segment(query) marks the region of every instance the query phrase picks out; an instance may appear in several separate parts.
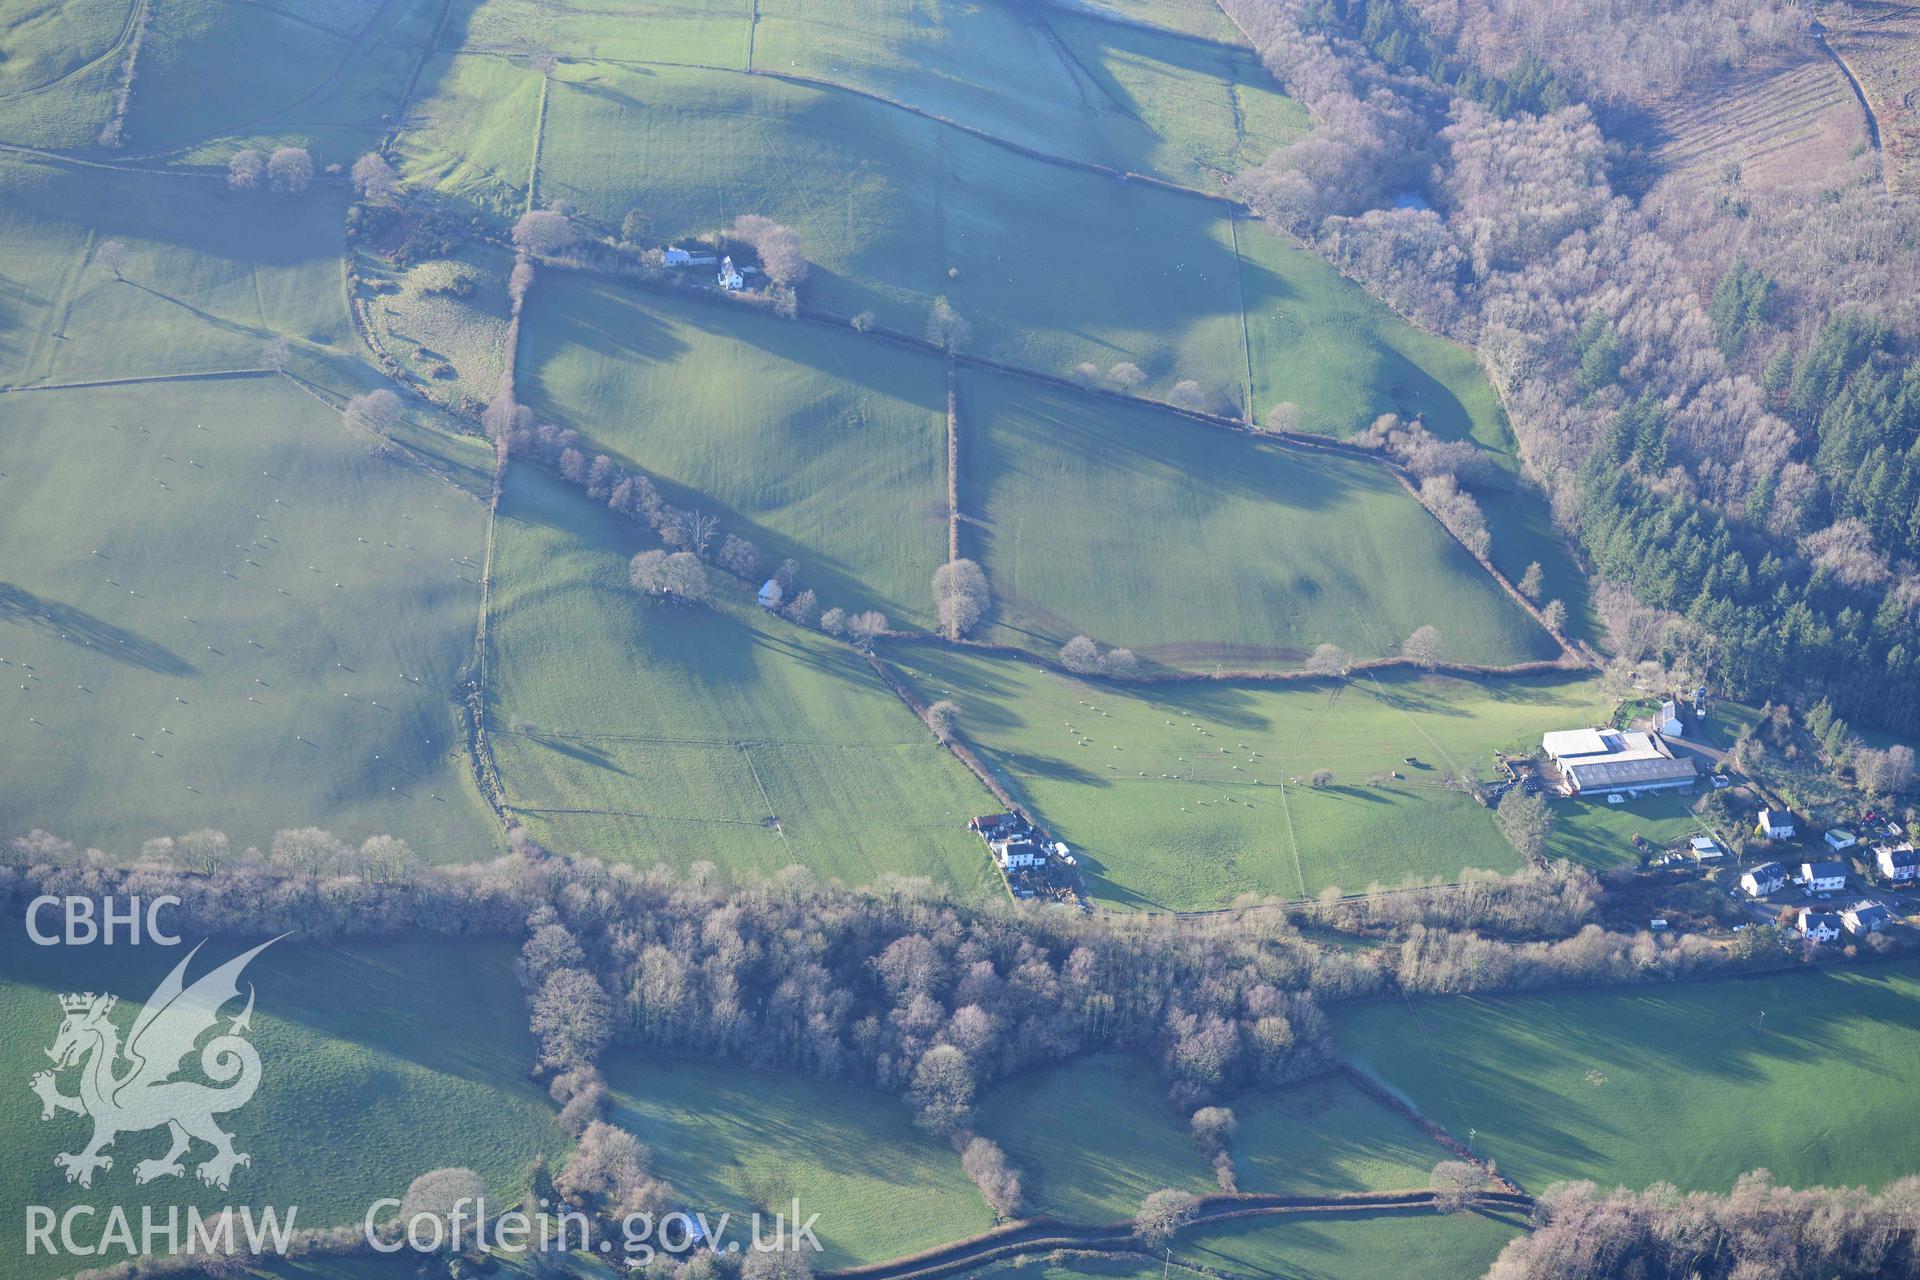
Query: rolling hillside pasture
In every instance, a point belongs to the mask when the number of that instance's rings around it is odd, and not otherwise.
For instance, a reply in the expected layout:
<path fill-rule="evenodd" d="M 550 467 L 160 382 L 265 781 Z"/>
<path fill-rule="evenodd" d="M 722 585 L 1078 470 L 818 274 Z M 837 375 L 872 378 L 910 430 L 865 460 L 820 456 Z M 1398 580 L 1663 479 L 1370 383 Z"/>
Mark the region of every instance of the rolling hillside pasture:
<path fill-rule="evenodd" d="M 755 33 L 756 68 L 766 73 L 806 76 L 872 93 L 1032 149 L 1217 189 L 1222 169 L 1255 163 L 1305 128 L 1304 112 L 1284 96 L 1250 50 L 1212 45 L 1045 6 L 957 3 L 904 7 L 875 0 L 836 0 L 829 4 L 766 0 Z"/>
<path fill-rule="evenodd" d="M 146 151 L 222 133 L 283 110 L 320 85 L 355 52 L 354 42 L 340 33 L 245 0 L 194 0 L 167 6 L 163 17 L 153 22 L 142 45 L 126 128 L 127 148 Z"/>
<path fill-rule="evenodd" d="M 562 1154 L 568 1143 L 542 1090 L 524 1078 L 533 1051 L 516 991 L 511 945 L 440 939 L 323 944 L 289 937 L 251 962 L 242 981 L 258 991 L 251 1038 L 262 1059 L 262 1082 L 251 1104 L 221 1119 L 253 1163 L 236 1170 L 230 1190 L 205 1187 L 192 1171 L 209 1149 L 196 1143 L 184 1177 L 135 1185 L 133 1164 L 165 1151 L 165 1132 L 124 1133 L 110 1150 L 114 1168 L 97 1174 L 91 1190 L 68 1184 L 50 1157 L 56 1152 L 80 1150 L 92 1128 L 88 1119 L 64 1113 L 45 1123 L 24 1087 L 61 1025 L 57 996 L 74 991 L 111 992 L 122 1000 L 113 1017 L 124 1035 L 136 1010 L 188 950 L 149 947 L 42 948 L 29 945 L 16 926 L 0 948 L 0 1064 L 20 1085 L 21 1098 L 1 1112 L 10 1159 L 0 1171 L 0 1194 L 14 1205 L 117 1204 L 139 1221 L 139 1207 L 196 1204 L 205 1213 L 227 1205 L 297 1206 L 300 1227 L 358 1224 L 373 1198 L 402 1194 L 412 1177 L 449 1164 L 473 1167 L 503 1199 L 517 1195 L 534 1156 Z M 11 1276 L 40 1280 L 72 1270 L 71 1258 L 26 1257 L 16 1217 L 0 1228 Z M 189 981 L 259 941 L 219 938 L 209 941 L 189 971 Z"/>
<path fill-rule="evenodd" d="M 543 77 L 520 60 L 497 56 L 436 53 L 425 64 L 410 113 L 411 126 L 398 132 L 394 164 L 415 190 L 438 192 L 508 219 L 517 218 L 526 208 Z"/>
<path fill-rule="evenodd" d="M 1146 1195 L 1168 1185 L 1201 1193 L 1216 1191 L 1211 1166 L 1189 1137 L 1187 1116 L 1171 1106 L 1153 1064 L 1137 1056 L 1097 1055 L 1005 1080 L 983 1100 L 976 1129 L 1002 1145 L 1012 1165 L 1022 1171 L 1027 1214 L 1045 1213 L 1082 1225 L 1130 1218 Z M 1372 1101 L 1342 1079 L 1328 1077 L 1227 1099 L 1239 1125 L 1231 1146 L 1241 1191 L 1308 1195 L 1425 1188 L 1433 1165 L 1446 1154 L 1410 1122 Z"/>
<path fill-rule="evenodd" d="M 1468 348 L 1415 328 L 1343 277 L 1329 264 L 1253 221 L 1238 228 L 1257 416 L 1263 417 L 1277 404 L 1290 401 L 1301 409 L 1301 430 L 1344 437 L 1364 429 L 1384 412 L 1421 420 L 1442 438 L 1471 440 L 1511 469 L 1514 445 L 1498 401 Z"/>
<path fill-rule="evenodd" d="M 1217 43 L 1246 44 L 1245 37 L 1213 0 L 1068 0 L 1055 8 L 1076 13 L 1083 12 L 1130 24 L 1156 28 Z"/>
<path fill-rule="evenodd" d="M 749 1248 L 754 1211 L 769 1214 L 762 1231 L 770 1239 L 773 1213 L 790 1214 L 797 1198 L 802 1221 L 818 1212 L 815 1232 L 826 1250 L 814 1260 L 816 1267 L 831 1268 L 880 1261 L 976 1234 L 992 1226 L 992 1215 L 944 1142 L 914 1125 L 909 1105 L 893 1094 L 786 1073 L 772 1074 L 729 1064 L 619 1050 L 603 1066 L 614 1096 L 610 1118 L 650 1147 L 652 1172 L 670 1182 L 689 1211 L 733 1215 L 727 1236 Z"/>
<path fill-rule="evenodd" d="M 1232 393 L 1245 385 L 1245 364 L 1234 259 L 1219 207 L 1209 201 L 1035 160 L 930 120 L 842 92 L 729 73 L 669 67 L 637 69 L 597 63 L 559 67 L 550 92 L 540 163 L 540 199 L 564 201 L 607 228 L 617 227 L 630 207 L 644 210 L 659 241 L 708 234 L 743 214 L 760 213 L 794 226 L 814 267 L 802 293 L 807 304 L 844 316 L 872 310 L 880 325 L 919 335 L 934 297 L 946 295 L 975 328 L 972 350 L 1057 373 L 1081 363 L 1138 362 L 1160 393 L 1185 376 Z M 516 216 L 524 205 L 539 77 L 501 60 L 463 57 L 442 84 L 469 88 L 452 101 L 440 90 L 422 105 L 434 125 L 405 137 L 406 170 L 451 197 L 503 216 Z"/>
<path fill-rule="evenodd" d="M 1359 678 L 1346 686 L 1198 684 L 1117 686 L 1065 677 L 1016 659 L 896 645 L 888 656 L 927 701 L 948 698 L 959 707 L 959 733 L 1081 857 L 1093 897 L 1111 904 L 1183 909 L 1225 906 L 1242 893 L 1306 898 L 1333 884 L 1349 892 L 1408 879 L 1453 879 L 1466 867 L 1512 871 L 1519 863 L 1486 809 L 1440 782 L 1442 776 L 1489 777 L 1493 749 L 1534 743 L 1545 728 L 1591 722 L 1609 709 L 1596 684 L 1575 678 L 1508 680 L 1483 684 L 1441 677 Z M 1304 784 L 1320 767 L 1333 770 L 1334 784 L 1319 789 Z"/>
<path fill-rule="evenodd" d="M 1333 1017 L 1337 1039 L 1359 1063 L 1477 1148 L 1526 1187 L 1579 1178 L 1640 1188 L 1665 1179 L 1684 1189 L 1726 1191 L 1741 1172 L 1767 1167 L 1783 1185 L 1879 1185 L 1912 1171 L 1908 1155 L 1920 1140 L 1920 1119 L 1908 1103 L 1920 1062 L 1920 966 L 1906 963 L 1619 991 L 1577 991 L 1543 995 L 1369 1003 L 1338 1009 Z"/>
<path fill-rule="evenodd" d="M 1168 1102 L 1165 1087 L 1150 1061 L 1134 1056 L 1096 1055 L 1010 1078 L 983 1097 L 974 1128 L 1003 1147 L 1010 1165 L 1022 1172 L 1026 1214 L 1048 1214 L 1073 1223 L 1092 1224 L 1131 1218 L 1146 1195 L 1168 1186 L 1202 1193 L 1215 1189 L 1211 1166 L 1188 1137 L 1186 1118 Z"/>
<path fill-rule="evenodd" d="M 1335 643 L 1363 658 L 1390 656 L 1421 625 L 1437 625 L 1455 659 L 1502 664 L 1553 657 L 1557 650 L 1549 638 L 1386 470 L 1357 459 L 1278 445 L 1204 426 L 1149 407 L 1107 402 L 998 375 L 965 372 L 960 383 L 962 549 L 987 565 L 996 596 L 995 637 L 1048 652 L 1079 632 L 1169 666 L 1206 669 L 1299 666 L 1318 643 Z"/>
<path fill-rule="evenodd" d="M 841 330 L 789 323 L 757 312 L 647 294 L 550 271 L 536 284 L 527 304 L 519 363 L 521 396 L 543 416 L 579 429 L 596 447 L 629 460 L 667 485 L 670 501 L 708 511 L 761 548 L 768 571 L 792 556 L 823 601 L 855 611 L 877 607 L 904 624 L 933 626 L 929 578 L 946 557 L 946 377 L 942 361 Z"/>
<path fill-rule="evenodd" d="M 0 7 L 0 46 L 7 54 L 0 62 L 0 135 L 19 144 L 52 147 L 92 146 L 111 111 L 110 97 L 117 84 L 137 0 L 73 0 L 65 4 L 10 3 Z"/>
<path fill-rule="evenodd" d="M 8 394 L 8 455 L 0 482 L 0 537 L 12 550 L 0 582 L 0 685 L 1 831 L 40 827 L 124 855 L 145 838 L 211 826 L 227 830 L 237 847 L 265 843 L 276 829 L 318 824 L 352 840 L 390 831 L 436 861 L 485 857 L 497 839 L 466 776 L 452 687 L 472 647 L 486 512 L 478 496 L 402 463 L 370 458 L 336 413 L 284 380 L 264 377 Z M 472 487 L 484 481 L 483 448 L 422 433 L 411 438 Z"/>
<path fill-rule="evenodd" d="M 0 233 L 0 269 L 8 286 L 0 295 L 0 382 L 22 384 L 258 368 L 264 341 L 283 334 L 300 350 L 352 341 L 340 289 L 341 204 L 323 197 L 288 201 L 262 193 L 230 196 L 222 183 L 205 177 L 126 173 L 25 161 L 0 163 L 0 188 L 9 214 Z M 101 255 L 103 245 L 117 241 L 125 253 L 119 281 Z"/>
<path fill-rule="evenodd" d="M 1414 1124 L 1364 1095 L 1344 1078 L 1334 1076 L 1246 1094 L 1230 1100 L 1238 1126 L 1231 1148 L 1241 1190 L 1308 1195 L 1425 1188 L 1434 1164 L 1449 1154 Z"/>
<path fill-rule="evenodd" d="M 752 35 L 754 0 L 597 0 L 591 5 L 559 6 L 537 0 L 457 0 L 438 48 L 481 50 L 526 57 L 551 53 L 570 60 L 602 59 L 642 63 L 706 65 L 745 69 Z"/>
<path fill-rule="evenodd" d="M 714 610 L 649 603 L 627 585 L 627 561 L 650 544 L 642 530 L 535 471 L 513 472 L 496 531 L 491 662 L 494 749 L 513 807 L 534 834 L 559 849 L 680 868 L 704 858 L 730 870 L 771 873 L 796 862 L 850 884 L 868 884 L 886 873 L 921 874 L 964 890 L 984 885 L 989 871 L 984 850 L 963 824 L 985 801 L 981 788 L 848 647 L 760 614 L 737 584 Z"/>

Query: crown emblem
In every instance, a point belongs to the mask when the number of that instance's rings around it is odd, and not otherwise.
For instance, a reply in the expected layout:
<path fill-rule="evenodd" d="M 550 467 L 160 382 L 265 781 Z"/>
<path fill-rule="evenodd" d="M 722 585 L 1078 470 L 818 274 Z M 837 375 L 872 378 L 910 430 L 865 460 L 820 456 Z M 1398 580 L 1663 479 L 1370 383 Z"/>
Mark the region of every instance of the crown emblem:
<path fill-rule="evenodd" d="M 114 996 L 97 996 L 91 992 L 81 994 L 64 995 L 59 998 L 62 1009 L 67 1013 L 83 1013 L 91 1011 L 98 1004 L 101 1013 L 109 1012 L 115 1002 Z"/>

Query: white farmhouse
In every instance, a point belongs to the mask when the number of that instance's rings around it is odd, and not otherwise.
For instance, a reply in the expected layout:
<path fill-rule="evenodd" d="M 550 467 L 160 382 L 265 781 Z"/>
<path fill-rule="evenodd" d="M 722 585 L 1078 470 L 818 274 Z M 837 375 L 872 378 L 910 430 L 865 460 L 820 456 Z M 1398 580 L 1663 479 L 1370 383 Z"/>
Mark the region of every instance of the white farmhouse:
<path fill-rule="evenodd" d="M 1779 862 L 1766 862 L 1753 867 L 1740 877 L 1740 887 L 1752 898 L 1762 898 L 1780 890 L 1786 882 L 1786 871 Z"/>

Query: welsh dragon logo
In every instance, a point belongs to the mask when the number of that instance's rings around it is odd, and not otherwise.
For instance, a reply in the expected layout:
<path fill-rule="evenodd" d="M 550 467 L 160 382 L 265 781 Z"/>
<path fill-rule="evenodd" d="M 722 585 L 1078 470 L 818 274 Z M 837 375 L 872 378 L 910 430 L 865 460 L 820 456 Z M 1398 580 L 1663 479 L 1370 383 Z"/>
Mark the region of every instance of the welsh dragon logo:
<path fill-rule="evenodd" d="M 158 987 L 134 1021 L 123 1049 L 119 1030 L 110 1019 L 117 997 L 90 993 L 58 997 L 64 1018 L 55 1042 L 46 1052 L 55 1067 L 32 1076 L 31 1087 L 41 1100 L 43 1122 L 61 1111 L 92 1117 L 95 1131 L 83 1150 L 53 1157 L 69 1181 L 90 1188 L 95 1170 L 112 1170 L 113 1158 L 102 1153 L 120 1135 L 167 1126 L 172 1142 L 164 1157 L 139 1161 L 133 1168 L 136 1184 L 184 1174 L 183 1159 L 195 1139 L 213 1147 L 212 1155 L 195 1169 L 201 1182 L 227 1190 L 235 1167 L 251 1163 L 249 1155 L 235 1151 L 232 1136 L 216 1124 L 215 1116 L 240 1109 L 254 1096 L 262 1077 L 258 1051 L 242 1034 L 250 1030 L 255 993 L 249 983 L 245 1009 L 200 1049 L 200 1069 L 213 1084 L 174 1079 L 202 1037 L 220 1023 L 220 1009 L 239 997 L 238 980 L 246 965 L 277 938 L 255 947 L 185 986 L 183 975 L 200 948 L 197 944 Z M 80 1071 L 77 1097 L 59 1092 L 58 1075 L 77 1065 Z"/>

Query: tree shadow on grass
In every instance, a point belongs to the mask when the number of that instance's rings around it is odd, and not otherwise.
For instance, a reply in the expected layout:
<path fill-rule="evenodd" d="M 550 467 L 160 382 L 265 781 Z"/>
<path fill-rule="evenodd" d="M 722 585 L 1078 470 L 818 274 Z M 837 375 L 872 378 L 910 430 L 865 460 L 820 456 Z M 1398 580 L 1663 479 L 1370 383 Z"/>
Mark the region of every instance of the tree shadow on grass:
<path fill-rule="evenodd" d="M 73 606 L 41 597 L 15 584 L 0 582 L 0 620 L 20 623 L 54 635 L 68 643 L 95 650 L 111 660 L 166 675 L 194 675 L 197 669 L 163 646 Z"/>

